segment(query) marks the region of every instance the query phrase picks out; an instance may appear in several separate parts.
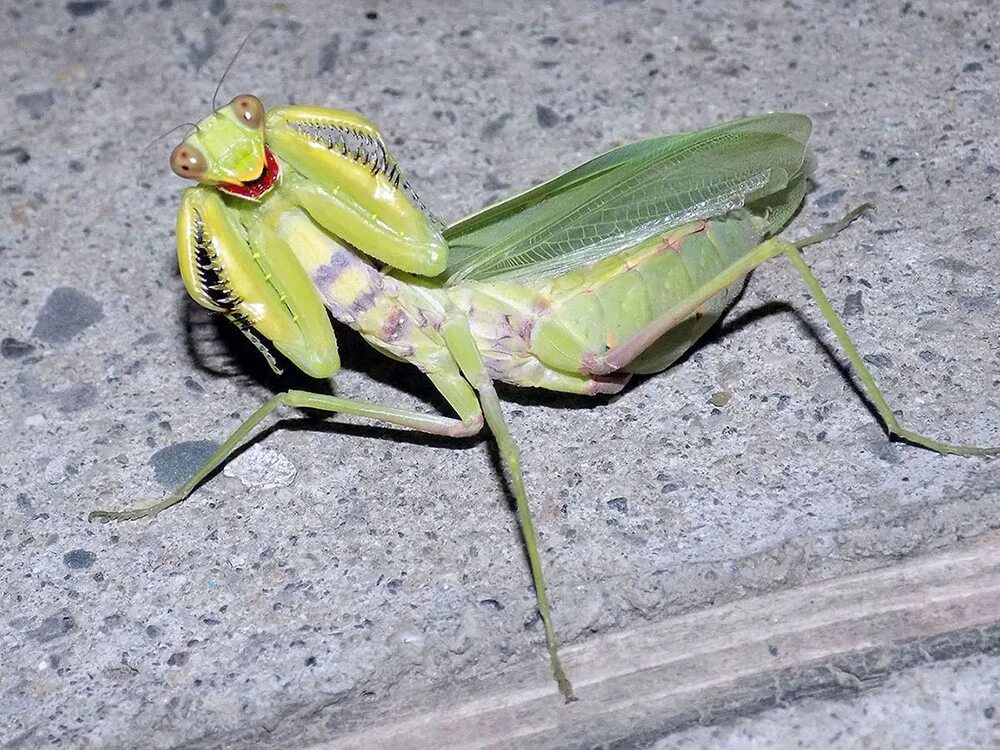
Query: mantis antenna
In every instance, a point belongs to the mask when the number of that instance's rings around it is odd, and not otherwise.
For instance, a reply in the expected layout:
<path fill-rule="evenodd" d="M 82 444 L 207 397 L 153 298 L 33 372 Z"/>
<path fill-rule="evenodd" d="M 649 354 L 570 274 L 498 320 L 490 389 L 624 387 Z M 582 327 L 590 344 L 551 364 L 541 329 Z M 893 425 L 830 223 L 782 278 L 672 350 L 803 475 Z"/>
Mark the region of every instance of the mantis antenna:
<path fill-rule="evenodd" d="M 253 35 L 261 28 L 266 25 L 270 24 L 270 21 L 266 20 L 260 22 L 252 29 L 247 34 L 237 48 L 221 76 L 213 93 L 212 102 L 212 111 L 218 109 L 217 102 L 217 98 L 223 83 L 239 55 Z"/>

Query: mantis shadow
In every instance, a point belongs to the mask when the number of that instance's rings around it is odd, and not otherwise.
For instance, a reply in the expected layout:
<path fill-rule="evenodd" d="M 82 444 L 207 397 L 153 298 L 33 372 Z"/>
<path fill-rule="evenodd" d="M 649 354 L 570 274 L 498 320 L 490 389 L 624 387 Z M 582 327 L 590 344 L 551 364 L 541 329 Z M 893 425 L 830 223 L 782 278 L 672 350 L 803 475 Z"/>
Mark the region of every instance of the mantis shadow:
<path fill-rule="evenodd" d="M 336 376 L 330 380 L 310 378 L 275 350 L 271 350 L 282 371 L 279 375 L 269 367 L 257 349 L 225 318 L 203 308 L 185 296 L 182 317 L 184 323 L 186 349 L 194 367 L 213 379 L 240 378 L 246 384 L 264 389 L 271 395 L 294 389 L 330 395 L 337 395 Z M 334 321 L 342 369 L 362 373 L 367 377 L 408 395 L 440 413 L 450 414 L 450 407 L 426 377 L 414 377 L 416 370 L 412 365 L 384 357 L 366 343 L 357 332 Z M 331 432 L 359 437 L 376 437 L 415 445 L 436 446 L 472 445 L 482 437 L 454 438 L 427 434 L 390 425 L 332 421 L 328 412 L 300 408 L 301 417 L 283 417 L 263 429 L 231 455 L 236 457 L 249 446 L 279 430 Z"/>
<path fill-rule="evenodd" d="M 332 395 L 336 393 L 336 375 L 332 380 L 311 379 L 274 351 L 283 371 L 279 376 L 271 370 L 253 345 L 227 320 L 202 308 L 185 296 L 184 305 L 185 342 L 190 357 L 196 368 L 213 378 L 240 377 L 274 394 L 291 389 L 297 389 Z M 334 321 L 343 369 L 364 374 L 368 378 L 406 394 L 438 413 L 449 415 L 451 408 L 427 378 L 416 375 L 413 365 L 387 358 L 376 351 L 355 331 Z M 824 338 L 822 330 L 803 315 L 795 306 L 783 301 L 769 301 L 732 317 L 723 317 L 667 369 L 680 367 L 706 348 L 723 342 L 726 337 L 771 316 L 792 313 L 801 331 L 814 340 L 826 358 L 877 422 L 882 423 L 874 404 L 855 379 L 851 369 Z M 279 429 L 305 430 L 311 429 L 363 437 L 377 437 L 425 446 L 471 445 L 481 441 L 480 435 L 459 439 L 436 436 L 396 427 L 330 421 L 316 413 L 309 417 L 280 420 L 258 434 L 260 438 Z M 517 387 L 497 382 L 497 389 L 504 401 L 524 406 L 543 406 L 560 409 L 592 408 L 596 397 Z M 610 403 L 640 387 L 663 372 L 634 376 L 621 393 L 603 397 L 605 403 Z"/>
<path fill-rule="evenodd" d="M 670 367 L 680 366 L 703 347 L 717 344 L 724 341 L 726 337 L 773 315 L 791 314 L 799 330 L 814 341 L 829 363 L 847 384 L 875 421 L 882 426 L 882 420 L 869 396 L 857 382 L 851 368 L 825 339 L 823 330 L 805 317 L 799 309 L 788 302 L 772 300 L 757 306 L 730 319 L 724 319 L 711 328 L 699 341 Z M 656 375 L 644 377 L 643 381 Z"/>
<path fill-rule="evenodd" d="M 242 378 L 245 382 L 252 383 L 271 389 L 278 383 L 278 377 L 267 365 L 260 354 L 235 326 L 224 317 L 202 307 L 185 294 L 180 301 L 186 351 L 195 368 L 212 379 Z"/>
<path fill-rule="evenodd" d="M 302 372 L 274 348 L 268 347 L 281 369 L 280 375 L 271 369 L 258 351 L 236 327 L 222 316 L 205 309 L 186 296 L 183 300 L 182 317 L 185 330 L 185 343 L 188 355 L 195 368 L 212 378 L 241 378 L 249 385 L 255 385 L 275 394 L 292 389 L 332 395 L 337 394 L 336 375 L 330 380 L 312 378 Z M 341 362 L 341 369 L 361 373 L 373 380 L 408 395 L 430 407 L 449 413 L 449 405 L 425 377 L 413 377 L 416 371 L 412 365 L 390 359 L 378 353 L 357 332 L 333 320 Z"/>
<path fill-rule="evenodd" d="M 665 370 L 658 373 L 634 376 L 620 393 L 604 397 L 610 403 L 640 388 L 651 379 L 659 377 L 669 370 L 680 367 L 705 348 L 722 343 L 728 336 L 774 315 L 791 314 L 794 318 L 799 330 L 814 340 L 821 352 L 878 424 L 883 424 L 875 406 L 868 395 L 858 383 L 851 368 L 825 339 L 823 329 L 809 320 L 792 304 L 782 301 L 769 301 L 730 318 L 724 317 L 712 327 L 680 357 Z M 498 390 L 504 395 L 504 400 L 526 406 L 542 406 L 574 409 L 591 407 L 595 402 L 595 397 L 549 392 L 538 389 L 522 389 L 498 384 Z"/>
<path fill-rule="evenodd" d="M 191 358 L 198 368 L 214 377 L 244 376 L 273 393 L 293 387 L 328 393 L 333 393 L 332 381 L 318 381 L 307 377 L 285 362 L 286 375 L 279 376 L 266 367 L 258 351 L 226 321 L 217 316 L 208 316 L 191 300 L 185 306 L 186 341 Z M 503 459 L 496 441 L 486 439 L 486 431 L 464 438 L 448 438 L 381 424 L 361 424 L 331 420 L 329 414 L 302 410 L 303 417 L 281 418 L 252 436 L 231 453 L 226 464 L 275 432 L 289 430 L 328 433 L 369 439 L 373 438 L 422 447 L 467 448 L 486 440 L 492 466 L 509 512 L 516 517 L 517 502 L 506 476 Z M 825 356 L 876 421 L 882 423 L 874 404 L 856 381 L 851 370 L 824 339 L 823 332 L 789 302 L 770 301 L 716 324 L 670 367 L 683 366 L 692 356 L 732 334 L 771 316 L 791 313 L 797 321 L 799 329 L 812 338 Z M 369 347 L 360 335 L 342 325 L 336 331 L 340 345 L 342 366 L 346 369 L 365 373 L 369 377 L 403 391 L 441 413 L 449 414 L 449 406 L 425 377 L 413 377 L 414 366 L 385 358 Z M 501 392 L 505 400 L 524 405 L 542 405 L 576 409 L 593 405 L 593 397 L 502 387 Z M 202 345 L 205 325 L 211 326 L 211 335 L 222 344 L 232 367 L 221 368 L 203 354 Z M 653 375 L 635 377 L 623 390 L 623 394 L 640 387 Z M 530 568 L 527 543 L 520 545 L 522 564 Z M 525 625 L 525 630 L 538 629 L 538 618 Z M 609 403 L 622 394 L 616 394 L 605 399 Z M 221 465 L 206 480 L 221 471 Z M 524 529 L 519 524 L 519 532 L 523 537 Z"/>

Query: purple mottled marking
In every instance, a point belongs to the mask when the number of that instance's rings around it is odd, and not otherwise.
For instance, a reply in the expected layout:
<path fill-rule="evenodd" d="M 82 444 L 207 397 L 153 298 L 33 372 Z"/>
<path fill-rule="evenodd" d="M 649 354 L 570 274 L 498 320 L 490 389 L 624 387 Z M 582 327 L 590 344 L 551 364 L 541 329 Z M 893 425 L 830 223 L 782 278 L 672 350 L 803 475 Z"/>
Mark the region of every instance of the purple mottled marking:
<path fill-rule="evenodd" d="M 411 320 L 404 309 L 397 307 L 390 313 L 381 329 L 380 338 L 387 343 L 391 343 L 402 337 L 405 333 Z"/>
<path fill-rule="evenodd" d="M 339 276 L 349 267 L 352 265 L 352 259 L 345 254 L 341 253 L 337 253 L 332 256 L 329 263 L 319 266 L 313 271 L 312 280 L 317 287 L 324 290 L 336 281 Z"/>
<path fill-rule="evenodd" d="M 511 318 L 509 314 L 503 314 L 496 322 L 496 338 L 499 340 L 507 339 L 514 335 L 514 330 L 511 324 Z"/>
<path fill-rule="evenodd" d="M 494 380 L 502 380 L 507 373 L 506 365 L 509 364 L 504 360 L 494 357 L 483 355 L 483 363 L 487 371 Z"/>
<path fill-rule="evenodd" d="M 377 302 L 378 293 L 376 289 L 369 288 L 369 290 L 359 296 L 351 303 L 350 308 L 351 312 L 356 316 L 361 316 L 374 308 Z"/>

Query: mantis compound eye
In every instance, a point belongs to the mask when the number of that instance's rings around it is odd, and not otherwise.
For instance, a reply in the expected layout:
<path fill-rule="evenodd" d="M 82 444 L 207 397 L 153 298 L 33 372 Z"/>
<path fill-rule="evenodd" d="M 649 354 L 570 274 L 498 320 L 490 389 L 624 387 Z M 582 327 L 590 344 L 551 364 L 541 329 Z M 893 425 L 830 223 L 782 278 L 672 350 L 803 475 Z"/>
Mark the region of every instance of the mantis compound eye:
<path fill-rule="evenodd" d="M 233 99 L 230 105 L 233 109 L 242 123 L 252 129 L 259 129 L 263 123 L 265 111 L 262 103 L 257 97 L 248 94 L 244 94 Z"/>
<path fill-rule="evenodd" d="M 203 177 L 207 169 L 207 163 L 205 157 L 195 148 L 183 142 L 175 148 L 171 154 L 170 165 L 173 172 L 183 178 L 198 180 Z"/>

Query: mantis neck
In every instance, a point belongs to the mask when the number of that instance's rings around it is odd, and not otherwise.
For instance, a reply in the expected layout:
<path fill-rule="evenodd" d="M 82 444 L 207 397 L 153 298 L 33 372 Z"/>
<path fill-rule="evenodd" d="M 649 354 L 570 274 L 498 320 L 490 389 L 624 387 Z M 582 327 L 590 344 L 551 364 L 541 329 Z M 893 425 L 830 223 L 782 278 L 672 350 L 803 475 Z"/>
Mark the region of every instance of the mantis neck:
<path fill-rule="evenodd" d="M 330 241 L 326 261 L 308 270 L 313 282 L 331 313 L 337 320 L 361 331 L 360 323 L 367 320 L 379 306 L 379 301 L 385 296 L 388 279 L 373 266 L 370 261 L 352 248 Z"/>
<path fill-rule="evenodd" d="M 305 212 L 297 208 L 284 208 L 272 214 L 278 233 L 292 250 L 308 275 L 334 318 L 361 333 L 372 345 L 391 356 L 412 362 L 423 369 L 429 362 L 442 355 L 444 348 L 439 329 L 445 317 L 441 295 L 435 290 L 412 284 L 378 270 L 367 256 L 319 228 Z"/>

